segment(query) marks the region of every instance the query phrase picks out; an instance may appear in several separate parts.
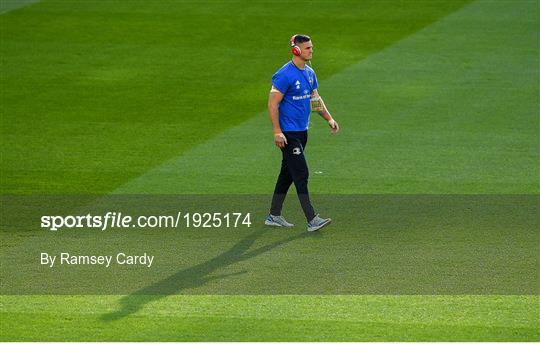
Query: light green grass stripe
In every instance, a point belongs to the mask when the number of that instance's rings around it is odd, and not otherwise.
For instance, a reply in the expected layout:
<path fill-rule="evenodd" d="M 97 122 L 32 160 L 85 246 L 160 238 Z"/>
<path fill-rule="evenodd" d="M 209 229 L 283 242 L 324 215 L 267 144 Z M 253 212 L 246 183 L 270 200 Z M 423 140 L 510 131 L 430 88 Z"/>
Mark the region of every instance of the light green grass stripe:
<path fill-rule="evenodd" d="M 111 322 L 101 320 L 101 315 L 113 311 L 120 296 L 86 296 L 60 297 L 56 296 L 0 297 L 0 303 L 2 307 L 1 321 L 8 325 L 17 322 L 16 330 L 1 339 L 80 340 L 299 340 L 476 340 L 520 340 L 525 341 L 538 339 L 538 320 L 534 311 L 538 304 L 538 297 L 532 296 L 315 296 L 186 296 L 176 295 L 149 305 L 135 316 Z M 35 321 L 31 324 L 18 321 L 26 318 L 31 313 Z M 36 322 L 38 327 L 48 327 L 47 331 L 35 331 Z M 86 324 L 83 328 L 78 325 L 82 318 Z"/>
<path fill-rule="evenodd" d="M 207 2 L 173 1 L 79 1 L 49 0 L 4 16 L 2 52 L 5 67 L 2 74 L 6 86 L 1 94 L 5 109 L 1 135 L 5 142 L 2 146 L 3 167 L 0 179 L 4 194 L 105 194 L 167 160 L 252 117 L 264 106 L 270 74 L 283 63 L 287 55 L 287 40 L 293 31 L 306 31 L 316 37 L 319 53 L 318 74 L 323 79 L 448 14 L 472 0 L 457 0 L 432 2 L 411 0 L 319 1 L 313 7 L 311 0 L 301 0 L 297 5 L 303 9 L 303 21 L 286 1 L 215 1 Z M 273 37 L 262 41 L 254 55 L 253 37 Z M 201 49 L 201 42 L 212 42 Z"/>
<path fill-rule="evenodd" d="M 0 0 L 0 14 L 3 14 L 14 10 L 20 8 L 39 2 L 41 0 Z"/>
<path fill-rule="evenodd" d="M 314 116 L 308 155 L 311 171 L 311 190 L 320 193 L 533 193 L 539 192 L 538 181 L 538 80 L 539 76 L 538 3 L 533 1 L 476 1 L 432 25 L 322 82 L 320 89 L 335 116 L 342 123 L 343 131 L 338 137 L 330 137 L 322 120 Z M 115 193 L 266 193 L 272 190 L 280 158 L 278 151 L 272 147 L 270 129 L 266 113 L 262 112 L 253 119 L 223 133 L 120 187 Z"/>
<path fill-rule="evenodd" d="M 170 316 L 172 312 L 177 317 L 219 317 L 242 318 L 357 321 L 368 319 L 375 322 L 401 322 L 405 320 L 409 323 L 440 324 L 451 321 L 456 325 L 483 325 L 489 316 L 485 311 L 490 308 L 497 311 L 499 317 L 492 317 L 490 325 L 503 327 L 528 326 L 535 326 L 534 309 L 540 299 L 538 296 L 498 295 L 373 295 L 245 295 L 173 295 L 165 299 L 147 304 L 140 315 L 160 317 Z M 98 315 L 115 311 L 119 299 L 123 296 L 1 296 L 2 311 L 9 312 L 43 314 L 75 314 Z M 387 312 L 383 314 L 379 311 L 382 306 L 387 306 Z M 313 302 L 317 304 L 316 308 L 312 307 Z M 171 304 L 178 305 L 171 309 Z M 66 307 L 67 303 L 73 306 Z"/>

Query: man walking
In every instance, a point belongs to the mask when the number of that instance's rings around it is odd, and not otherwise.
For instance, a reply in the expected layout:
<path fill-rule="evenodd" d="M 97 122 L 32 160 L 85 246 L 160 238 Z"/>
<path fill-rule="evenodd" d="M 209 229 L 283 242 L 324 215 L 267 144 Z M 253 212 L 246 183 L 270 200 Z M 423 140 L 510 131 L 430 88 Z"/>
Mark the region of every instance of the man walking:
<path fill-rule="evenodd" d="M 328 123 L 333 134 L 339 132 L 339 126 L 329 113 L 317 90 L 318 85 L 315 73 L 306 63 L 311 60 L 313 52 L 313 46 L 309 36 L 297 34 L 291 37 L 290 43 L 293 58 L 272 76 L 272 86 L 268 103 L 269 114 L 274 133 L 274 144 L 282 150 L 281 170 L 277 180 L 272 200 L 270 212 L 265 221 L 265 225 L 284 227 L 292 227 L 293 225 L 285 220 L 281 213 L 283 203 L 290 185 L 294 183 L 307 223 L 307 231 L 317 231 L 330 223 L 331 219 L 321 218 L 314 210 L 310 200 L 308 189 L 308 182 L 309 172 L 304 153 L 308 136 L 307 132 L 310 114 L 312 110 L 318 112 Z"/>

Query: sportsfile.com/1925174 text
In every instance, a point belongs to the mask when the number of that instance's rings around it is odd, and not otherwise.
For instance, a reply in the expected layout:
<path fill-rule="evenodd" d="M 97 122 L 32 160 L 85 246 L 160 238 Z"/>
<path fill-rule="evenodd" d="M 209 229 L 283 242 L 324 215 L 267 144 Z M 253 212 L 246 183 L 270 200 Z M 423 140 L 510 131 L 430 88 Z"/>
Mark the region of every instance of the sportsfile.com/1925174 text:
<path fill-rule="evenodd" d="M 108 212 L 103 215 L 94 215 L 90 214 L 82 215 L 46 215 L 41 217 L 41 228 L 47 229 L 51 231 L 55 231 L 66 228 L 93 228 L 102 230 L 102 231 L 113 228 L 226 228 L 251 227 L 251 214 L 248 212 L 183 212 L 179 211 L 174 215 L 144 215 L 133 217 L 129 215 L 125 215 L 120 212 Z"/>

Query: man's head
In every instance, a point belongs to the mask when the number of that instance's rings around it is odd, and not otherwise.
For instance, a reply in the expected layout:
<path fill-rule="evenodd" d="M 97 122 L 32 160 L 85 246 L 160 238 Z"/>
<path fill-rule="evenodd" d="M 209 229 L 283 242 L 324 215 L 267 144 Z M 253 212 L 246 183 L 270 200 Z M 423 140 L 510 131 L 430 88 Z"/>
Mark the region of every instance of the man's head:
<path fill-rule="evenodd" d="M 295 34 L 297 35 L 292 36 L 290 41 L 291 45 L 291 49 L 292 53 L 305 61 L 311 60 L 313 52 L 313 47 L 310 36 L 299 34 Z"/>

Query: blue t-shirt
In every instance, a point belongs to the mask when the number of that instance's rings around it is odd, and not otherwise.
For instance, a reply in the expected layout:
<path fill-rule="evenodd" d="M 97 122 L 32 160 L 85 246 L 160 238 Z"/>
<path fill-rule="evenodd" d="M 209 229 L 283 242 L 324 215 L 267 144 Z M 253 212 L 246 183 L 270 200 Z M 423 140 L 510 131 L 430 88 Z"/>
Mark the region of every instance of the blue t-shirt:
<path fill-rule="evenodd" d="M 317 89 L 318 85 L 315 73 L 312 68 L 306 65 L 304 70 L 298 69 L 291 60 L 275 73 L 272 78 L 272 83 L 274 87 L 284 94 L 284 96 L 279 106 L 279 120 L 281 129 L 285 132 L 292 131 L 304 131 L 308 129 L 309 118 L 311 110 L 310 105 L 310 100 L 312 92 Z"/>

